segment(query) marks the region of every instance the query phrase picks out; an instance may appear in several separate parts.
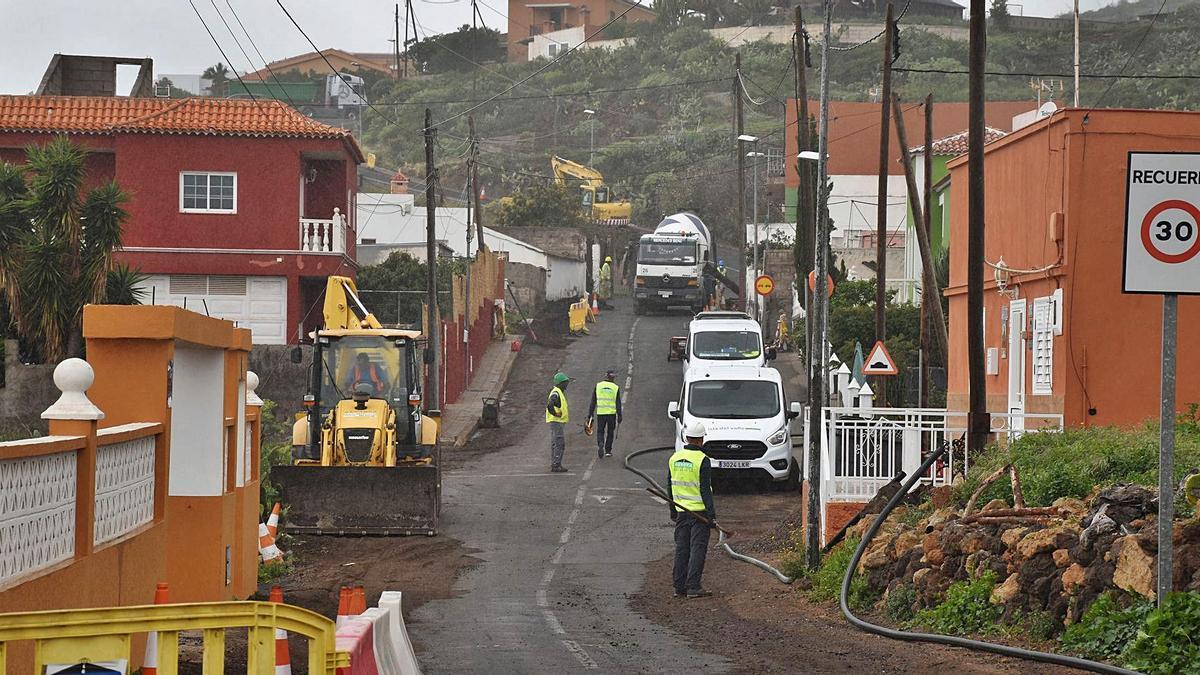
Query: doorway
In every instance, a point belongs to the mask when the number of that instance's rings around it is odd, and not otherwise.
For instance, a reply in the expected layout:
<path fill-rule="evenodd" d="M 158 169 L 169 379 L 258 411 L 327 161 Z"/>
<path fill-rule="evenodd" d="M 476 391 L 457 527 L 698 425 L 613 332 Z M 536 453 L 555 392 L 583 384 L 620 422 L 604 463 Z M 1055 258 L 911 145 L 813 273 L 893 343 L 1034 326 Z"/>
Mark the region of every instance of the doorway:
<path fill-rule="evenodd" d="M 1027 309 L 1026 299 L 1012 300 L 1009 307 L 1010 321 L 1008 347 L 1008 399 L 1009 427 L 1012 438 L 1025 431 L 1026 368 L 1026 340 L 1025 336 Z"/>

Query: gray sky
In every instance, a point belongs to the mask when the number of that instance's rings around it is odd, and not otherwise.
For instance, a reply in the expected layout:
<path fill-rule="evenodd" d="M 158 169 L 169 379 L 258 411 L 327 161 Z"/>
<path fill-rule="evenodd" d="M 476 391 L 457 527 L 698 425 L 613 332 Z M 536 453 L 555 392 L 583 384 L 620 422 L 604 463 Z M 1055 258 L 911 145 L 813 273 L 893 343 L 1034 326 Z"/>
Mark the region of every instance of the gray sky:
<path fill-rule="evenodd" d="M 222 59 L 186 0 L 0 0 L 0 44 L 4 44 L 4 56 L 0 63 L 0 93 L 31 93 L 36 87 L 53 53 L 88 54 L 154 58 L 156 74 L 197 74 Z M 394 2 L 375 0 L 283 0 L 285 5 L 319 48 L 335 47 L 349 51 L 392 51 Z M 264 57 L 272 61 L 312 50 L 273 0 L 229 0 Z M 421 37 L 451 30 L 471 21 L 471 0 L 414 0 L 414 11 L 421 28 Z M 209 0 L 193 0 L 238 72 L 252 71 Z M 1049 16 L 1070 10 L 1071 0 L 1012 0 L 1024 6 L 1013 13 Z M 478 0 L 486 24 L 506 32 L 507 0 Z M 214 0 L 254 61 L 258 60 L 229 11 L 226 0 Z M 1108 4 L 1109 0 L 1081 0 L 1085 10 Z"/>

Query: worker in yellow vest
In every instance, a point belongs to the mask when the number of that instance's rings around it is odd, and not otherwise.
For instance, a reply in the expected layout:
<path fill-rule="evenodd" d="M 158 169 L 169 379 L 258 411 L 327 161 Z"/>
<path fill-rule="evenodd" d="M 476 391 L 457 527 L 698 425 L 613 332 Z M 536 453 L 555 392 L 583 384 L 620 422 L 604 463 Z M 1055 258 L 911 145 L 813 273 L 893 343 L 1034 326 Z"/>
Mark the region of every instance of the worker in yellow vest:
<path fill-rule="evenodd" d="M 604 261 L 599 270 L 599 286 L 598 293 L 600 302 L 605 309 L 609 309 L 608 302 L 614 295 L 612 271 L 612 260 L 611 256 L 606 256 Z"/>
<path fill-rule="evenodd" d="M 711 482 L 711 463 L 703 451 L 705 428 L 702 422 L 690 421 L 684 431 L 686 443 L 683 449 L 676 451 L 669 460 L 669 473 L 668 492 L 671 518 L 675 523 L 674 535 L 675 549 L 673 574 L 674 594 L 676 598 L 701 598 L 711 596 L 711 592 L 702 588 L 701 581 L 711 529 L 717 524 Z M 697 516 L 703 516 L 708 522 L 701 521 Z"/>
<path fill-rule="evenodd" d="M 607 370 L 604 379 L 596 384 L 589 407 L 588 419 L 597 421 L 596 427 L 598 458 L 611 457 L 613 444 L 615 439 L 617 426 L 622 420 L 622 409 L 620 388 L 615 382 L 615 371 Z"/>
<path fill-rule="evenodd" d="M 565 427 L 569 420 L 569 406 L 565 391 L 570 381 L 569 377 L 559 371 L 553 378 L 554 385 L 548 397 L 545 419 L 550 428 L 551 448 L 551 472 L 560 473 L 569 471 L 561 465 L 565 452 Z"/>

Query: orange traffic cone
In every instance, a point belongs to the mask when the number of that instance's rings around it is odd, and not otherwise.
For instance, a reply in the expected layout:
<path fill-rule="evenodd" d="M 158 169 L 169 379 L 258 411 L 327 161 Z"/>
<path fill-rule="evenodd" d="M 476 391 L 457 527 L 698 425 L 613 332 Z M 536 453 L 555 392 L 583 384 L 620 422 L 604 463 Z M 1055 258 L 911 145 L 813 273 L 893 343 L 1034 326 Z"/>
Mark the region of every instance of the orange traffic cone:
<path fill-rule="evenodd" d="M 267 525 L 260 523 L 258 535 L 259 539 L 259 550 L 263 564 L 270 565 L 282 561 L 283 557 L 282 551 L 276 546 L 274 537 L 268 532 Z"/>
<path fill-rule="evenodd" d="M 594 316 L 598 317 L 600 313 L 600 309 L 598 301 L 598 294 L 593 293 L 592 296 L 591 310 L 593 315 Z"/>
<path fill-rule="evenodd" d="M 291 675 L 291 670 L 289 649 L 287 632 L 280 628 L 275 628 L 276 645 L 275 656 L 275 671 L 276 675 Z M 273 586 L 270 591 L 269 602 L 283 604 L 283 594 L 280 586 Z"/>
<path fill-rule="evenodd" d="M 344 586 L 339 589 L 338 607 L 335 622 L 335 626 L 339 627 L 348 619 L 351 614 L 350 610 L 351 592 L 349 587 Z"/>
<path fill-rule="evenodd" d="M 271 537 L 276 538 L 278 537 L 278 526 L 281 508 L 279 503 L 275 503 L 266 524 L 267 530 Z"/>
<path fill-rule="evenodd" d="M 143 664 L 141 672 L 144 675 L 157 675 L 158 651 L 158 636 L 156 631 L 151 631 L 148 633 Z M 154 604 L 168 604 L 168 584 L 164 582 L 159 582 L 156 587 L 154 599 Z"/>

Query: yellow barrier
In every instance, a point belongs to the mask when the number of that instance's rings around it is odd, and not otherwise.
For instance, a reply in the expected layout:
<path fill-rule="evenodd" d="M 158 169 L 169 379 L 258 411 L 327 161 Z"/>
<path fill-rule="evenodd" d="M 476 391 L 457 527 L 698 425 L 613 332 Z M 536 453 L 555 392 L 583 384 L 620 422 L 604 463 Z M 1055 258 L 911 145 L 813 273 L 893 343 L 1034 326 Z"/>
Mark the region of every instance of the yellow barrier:
<path fill-rule="evenodd" d="M 587 317 L 590 313 L 590 309 L 586 301 L 580 301 L 570 305 L 568 314 L 569 324 L 569 331 L 573 334 L 585 334 L 588 332 L 585 324 Z"/>
<path fill-rule="evenodd" d="M 16 641 L 34 641 L 34 674 L 44 673 L 46 664 L 72 664 L 130 659 L 133 634 L 158 631 L 158 675 L 178 675 L 179 631 L 203 630 L 203 675 L 222 675 L 224 668 L 225 628 L 249 628 L 246 672 L 255 675 L 273 675 L 275 671 L 275 627 L 308 638 L 308 673 L 334 675 L 337 669 L 350 666 L 349 654 L 335 650 L 335 627 L 332 621 L 311 611 L 290 605 L 264 602 L 220 602 L 153 605 L 0 614 L 0 674 L 6 673 L 7 644 Z"/>

